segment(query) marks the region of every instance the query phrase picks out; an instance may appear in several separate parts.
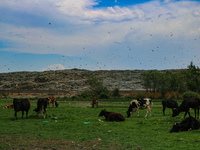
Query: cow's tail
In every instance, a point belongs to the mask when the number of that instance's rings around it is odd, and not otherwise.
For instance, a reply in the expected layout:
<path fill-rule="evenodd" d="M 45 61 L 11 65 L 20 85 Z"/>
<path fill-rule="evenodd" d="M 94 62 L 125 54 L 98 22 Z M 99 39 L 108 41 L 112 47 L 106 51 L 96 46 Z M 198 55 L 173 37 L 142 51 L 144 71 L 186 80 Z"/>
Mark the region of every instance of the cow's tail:
<path fill-rule="evenodd" d="M 31 104 L 29 99 L 28 98 L 29 106 L 30 104 L 29 109 L 31 108 Z"/>

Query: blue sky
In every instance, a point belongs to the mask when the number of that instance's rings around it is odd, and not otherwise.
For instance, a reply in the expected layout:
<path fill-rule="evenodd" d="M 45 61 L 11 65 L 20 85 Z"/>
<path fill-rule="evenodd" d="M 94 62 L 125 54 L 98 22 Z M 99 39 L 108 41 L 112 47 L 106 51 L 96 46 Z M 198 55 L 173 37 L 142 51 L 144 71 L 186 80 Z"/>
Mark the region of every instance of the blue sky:
<path fill-rule="evenodd" d="M 200 66 L 200 1 L 180 0 L 112 0 L 51 0 L 40 1 L 30 0 L 21 0 L 20 2 L 15 0 L 0 1 L 0 73 L 5 72 L 28 71 L 38 71 L 68 69 L 76 68 L 92 70 L 113 70 L 156 69 L 160 70 L 165 69 L 179 69 L 186 68 L 192 60 L 195 65 Z"/>

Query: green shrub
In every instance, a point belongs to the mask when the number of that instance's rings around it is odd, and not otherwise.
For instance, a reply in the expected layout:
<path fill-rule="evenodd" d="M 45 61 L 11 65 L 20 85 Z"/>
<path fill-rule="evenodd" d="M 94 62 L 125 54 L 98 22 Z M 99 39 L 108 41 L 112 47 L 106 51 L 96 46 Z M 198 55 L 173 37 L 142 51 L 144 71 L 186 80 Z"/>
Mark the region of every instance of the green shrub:
<path fill-rule="evenodd" d="M 119 92 L 119 89 L 117 88 L 115 88 L 112 95 L 114 97 L 120 97 L 121 96 Z"/>
<path fill-rule="evenodd" d="M 190 91 L 188 91 L 183 94 L 183 99 L 192 98 L 200 98 L 198 93 Z"/>

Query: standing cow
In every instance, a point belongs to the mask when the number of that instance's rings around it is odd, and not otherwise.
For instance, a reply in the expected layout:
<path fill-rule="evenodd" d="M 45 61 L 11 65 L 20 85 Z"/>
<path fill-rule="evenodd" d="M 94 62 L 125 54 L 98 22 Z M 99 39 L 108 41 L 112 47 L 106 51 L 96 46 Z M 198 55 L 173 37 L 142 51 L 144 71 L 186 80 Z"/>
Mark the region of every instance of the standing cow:
<path fill-rule="evenodd" d="M 177 101 L 175 101 L 170 99 L 166 99 L 162 101 L 163 110 L 163 114 L 165 117 L 165 112 L 166 106 L 168 108 L 172 108 L 172 112 L 175 111 L 173 110 L 178 108 L 178 104 Z"/>
<path fill-rule="evenodd" d="M 52 103 L 52 107 L 54 107 L 54 104 L 57 108 L 59 104 L 57 102 L 55 97 L 48 97 L 48 107 L 50 103 Z"/>
<path fill-rule="evenodd" d="M 130 117 L 133 112 L 137 111 L 137 115 L 139 118 L 139 109 L 142 109 L 147 108 L 147 111 L 145 117 L 146 118 L 149 112 L 151 117 L 152 108 L 150 108 L 150 107 L 152 100 L 148 98 L 143 98 L 145 99 L 141 98 L 143 99 L 132 100 L 130 103 L 130 105 L 127 112 L 126 112 L 128 117 Z"/>
<path fill-rule="evenodd" d="M 18 111 L 22 111 L 22 118 L 23 120 L 24 111 L 26 111 L 26 118 L 28 118 L 28 112 L 31 106 L 30 104 L 30 100 L 28 99 L 18 99 L 14 98 L 13 100 L 13 104 L 15 112 L 15 119 L 17 119 L 17 113 Z"/>
<path fill-rule="evenodd" d="M 44 119 L 46 116 L 46 110 L 48 103 L 48 98 L 40 98 L 39 100 L 38 98 L 37 104 L 37 108 L 32 111 L 35 111 L 36 112 L 38 117 L 40 118 L 41 112 L 42 111 L 43 111 Z"/>
<path fill-rule="evenodd" d="M 91 104 L 93 109 L 96 104 L 96 107 L 98 107 L 98 98 L 96 97 L 94 97 Z"/>
<path fill-rule="evenodd" d="M 179 115 L 180 112 L 185 112 L 184 117 L 184 119 L 187 113 L 188 113 L 190 117 L 190 108 L 193 108 L 195 113 L 195 118 L 197 118 L 196 115 L 196 111 L 197 109 L 197 114 L 199 119 L 199 111 L 200 103 L 200 99 L 196 98 L 190 98 L 188 99 L 183 100 L 183 101 L 179 107 L 173 111 L 173 113 L 172 117 L 174 117 L 178 115 Z"/>

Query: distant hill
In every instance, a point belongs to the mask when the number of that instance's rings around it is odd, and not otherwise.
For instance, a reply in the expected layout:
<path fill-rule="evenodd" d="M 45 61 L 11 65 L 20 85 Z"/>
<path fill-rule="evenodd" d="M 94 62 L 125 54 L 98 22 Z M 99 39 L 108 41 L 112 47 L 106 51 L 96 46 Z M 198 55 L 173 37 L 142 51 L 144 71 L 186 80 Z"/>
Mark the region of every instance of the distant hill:
<path fill-rule="evenodd" d="M 103 84 L 110 90 L 114 90 L 112 89 L 118 88 L 121 90 L 144 90 L 143 84 L 142 82 L 141 75 L 142 73 L 148 71 L 146 70 L 104 70 L 94 71 L 75 69 L 71 69 L 69 70 L 48 71 L 40 72 L 21 72 L 1 73 L 0 76 L 0 90 L 2 91 L 9 90 L 14 91 L 12 90 L 21 91 L 65 91 L 69 93 L 79 93 L 89 88 L 88 84 L 86 82 L 93 74 L 95 75 L 103 78 Z"/>

